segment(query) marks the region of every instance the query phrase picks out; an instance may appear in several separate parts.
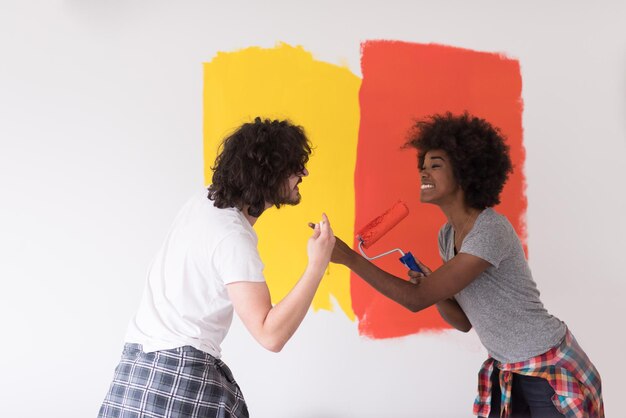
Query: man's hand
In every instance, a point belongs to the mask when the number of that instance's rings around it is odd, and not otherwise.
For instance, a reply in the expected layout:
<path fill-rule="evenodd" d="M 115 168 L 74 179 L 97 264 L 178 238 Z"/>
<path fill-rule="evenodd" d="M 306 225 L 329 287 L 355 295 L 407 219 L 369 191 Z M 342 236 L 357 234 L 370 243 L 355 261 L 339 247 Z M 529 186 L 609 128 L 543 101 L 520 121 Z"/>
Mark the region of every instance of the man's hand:
<path fill-rule="evenodd" d="M 335 242 L 335 238 L 329 221 L 326 214 L 322 214 L 322 220 L 317 224 L 309 223 L 309 226 L 314 230 L 312 235 L 309 239 L 307 249 L 310 264 L 321 266 L 325 270 L 330 260 Z"/>
<path fill-rule="evenodd" d="M 351 256 L 354 254 L 354 251 L 342 240 L 338 237 L 334 236 L 335 241 L 330 260 L 331 262 L 339 264 L 347 265 Z M 309 222 L 308 225 L 310 228 L 314 229 L 316 228 L 316 224 Z"/>

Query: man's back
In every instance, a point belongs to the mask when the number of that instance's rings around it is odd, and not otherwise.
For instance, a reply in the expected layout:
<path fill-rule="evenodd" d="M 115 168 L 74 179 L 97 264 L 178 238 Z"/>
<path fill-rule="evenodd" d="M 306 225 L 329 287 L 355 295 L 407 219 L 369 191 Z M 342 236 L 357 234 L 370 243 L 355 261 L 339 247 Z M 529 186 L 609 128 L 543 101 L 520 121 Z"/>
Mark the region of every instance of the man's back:
<path fill-rule="evenodd" d="M 225 285 L 235 281 L 265 281 L 262 274 L 263 266 L 258 254 L 256 233 L 239 209 L 233 208 L 217 209 L 204 191 L 194 196 L 185 204 L 176 217 L 148 272 L 148 276 L 142 299 L 136 315 L 130 322 L 125 342 L 141 343 L 146 352 L 169 349 L 186 345 L 190 345 L 215 357 L 220 357 L 220 344 L 227 332 L 232 320 L 233 310 Z"/>

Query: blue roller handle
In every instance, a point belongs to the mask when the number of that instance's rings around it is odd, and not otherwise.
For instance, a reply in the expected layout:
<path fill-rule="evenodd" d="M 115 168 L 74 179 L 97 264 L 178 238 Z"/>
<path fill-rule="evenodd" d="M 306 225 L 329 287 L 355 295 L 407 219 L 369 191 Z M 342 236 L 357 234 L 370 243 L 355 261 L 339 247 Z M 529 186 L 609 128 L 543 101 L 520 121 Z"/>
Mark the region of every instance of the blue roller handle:
<path fill-rule="evenodd" d="M 423 272 L 419 267 L 414 257 L 411 253 L 412 252 L 408 252 L 403 256 L 398 259 L 407 267 L 411 270 L 423 273 Z"/>

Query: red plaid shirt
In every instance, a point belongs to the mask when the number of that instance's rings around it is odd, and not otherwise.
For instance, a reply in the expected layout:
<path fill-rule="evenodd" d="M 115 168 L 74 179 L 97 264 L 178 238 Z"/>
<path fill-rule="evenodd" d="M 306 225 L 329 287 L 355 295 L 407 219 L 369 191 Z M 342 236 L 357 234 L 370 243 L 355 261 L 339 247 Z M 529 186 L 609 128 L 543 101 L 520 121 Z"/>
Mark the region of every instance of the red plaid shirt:
<path fill-rule="evenodd" d="M 491 406 L 491 376 L 494 366 L 501 370 L 499 380 L 502 395 L 500 417 L 508 418 L 511 410 L 511 393 L 512 373 L 545 378 L 555 391 L 552 400 L 557 410 L 569 418 L 604 418 L 604 412 L 601 391 L 601 382 L 599 373 L 568 330 L 562 343 L 546 352 L 523 362 L 511 363 L 501 363 L 489 357 L 483 364 L 479 373 L 478 395 L 474 404 L 474 414 L 480 417 L 488 417 Z"/>

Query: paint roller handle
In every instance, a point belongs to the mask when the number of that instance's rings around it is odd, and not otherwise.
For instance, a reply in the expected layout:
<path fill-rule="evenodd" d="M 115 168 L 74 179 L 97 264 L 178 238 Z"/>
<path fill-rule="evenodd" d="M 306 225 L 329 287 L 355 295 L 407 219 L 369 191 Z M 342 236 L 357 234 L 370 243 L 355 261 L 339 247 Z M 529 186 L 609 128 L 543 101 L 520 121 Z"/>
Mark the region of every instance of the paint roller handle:
<path fill-rule="evenodd" d="M 407 252 L 406 254 L 399 258 L 399 259 L 405 266 L 411 270 L 423 273 L 422 269 L 419 267 L 414 257 L 411 253 L 412 252 Z"/>

